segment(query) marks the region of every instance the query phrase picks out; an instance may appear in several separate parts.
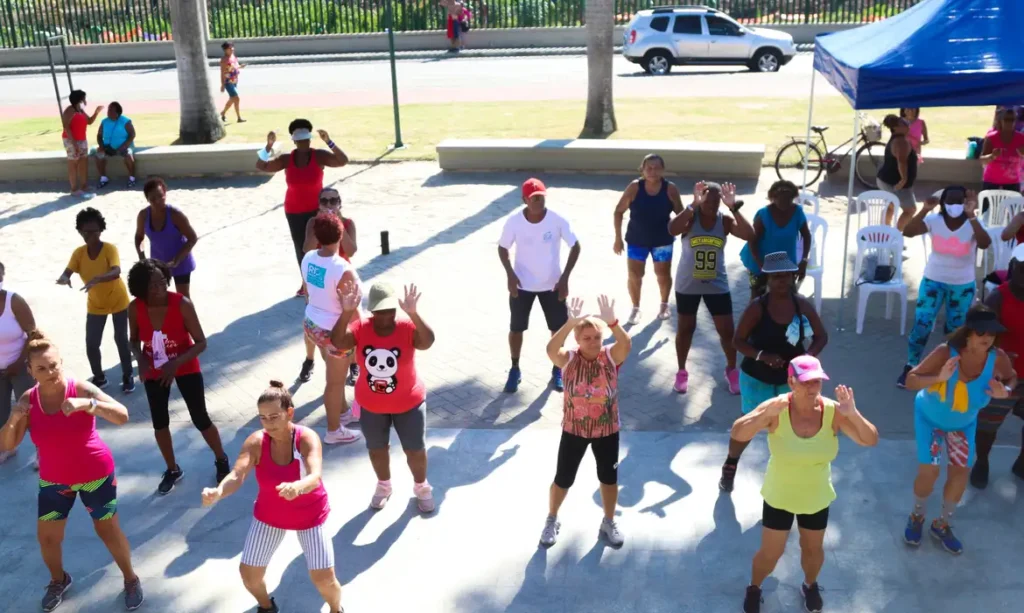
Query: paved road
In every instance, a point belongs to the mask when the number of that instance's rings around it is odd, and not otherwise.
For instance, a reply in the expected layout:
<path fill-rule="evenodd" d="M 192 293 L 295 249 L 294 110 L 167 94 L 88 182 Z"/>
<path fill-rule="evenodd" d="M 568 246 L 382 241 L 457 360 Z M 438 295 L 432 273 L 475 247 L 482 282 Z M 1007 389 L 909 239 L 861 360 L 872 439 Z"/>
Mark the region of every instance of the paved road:
<path fill-rule="evenodd" d="M 454 58 L 443 56 L 437 59 L 398 62 L 401 102 L 416 103 L 575 99 L 586 99 L 587 76 L 585 56 L 566 56 L 503 58 Z M 246 68 L 240 87 L 246 108 L 391 104 L 391 81 L 386 61 L 282 65 L 263 65 Z M 652 78 L 619 56 L 614 60 L 616 98 L 640 98 L 700 96 L 720 97 L 757 91 L 759 97 L 806 97 L 809 92 L 812 56 L 802 54 L 776 74 L 756 74 L 739 67 L 709 67 L 677 68 L 668 77 Z M 95 104 L 116 100 L 131 103 L 132 113 L 177 111 L 178 86 L 174 70 L 168 69 L 101 73 L 73 74 L 75 86 L 86 90 Z M 50 114 L 56 107 L 52 81 L 48 74 L 0 77 L 0 105 L 6 117 L 30 117 Z M 825 95 L 836 95 L 829 86 L 818 88 Z M 66 93 L 66 81 L 60 81 L 62 92 Z"/>

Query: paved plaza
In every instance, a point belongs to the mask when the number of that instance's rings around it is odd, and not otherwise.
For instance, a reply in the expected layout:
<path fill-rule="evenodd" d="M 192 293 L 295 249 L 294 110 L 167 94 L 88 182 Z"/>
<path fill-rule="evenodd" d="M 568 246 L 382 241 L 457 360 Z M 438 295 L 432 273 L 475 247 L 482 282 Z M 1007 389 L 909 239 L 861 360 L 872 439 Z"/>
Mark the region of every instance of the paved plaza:
<path fill-rule="evenodd" d="M 330 523 L 348 613 L 409 610 L 439 612 L 738 611 L 759 537 L 760 485 L 767 453 L 762 439 L 745 455 L 732 497 L 719 496 L 716 484 L 731 422 L 739 415 L 739 398 L 728 395 L 722 376 L 724 362 L 710 317 L 702 310 L 690 357 L 690 393 L 673 393 L 675 321 L 657 322 L 657 290 L 652 271 L 644 281 L 644 321 L 631 329 L 634 351 L 622 369 L 620 399 L 623 428 L 621 524 L 628 543 L 618 552 L 598 543 L 599 508 L 592 458 L 587 460 L 562 512 L 562 540 L 548 552 L 537 548 L 558 441 L 562 397 L 546 389 L 550 366 L 543 349 L 547 335 L 537 308 L 522 352 L 523 384 L 515 396 L 500 393 L 509 364 L 507 291 L 495 247 L 503 218 L 520 206 L 521 173 L 441 173 L 434 163 L 404 163 L 328 170 L 359 230 L 359 251 L 353 259 L 365 281 L 416 282 L 423 293 L 420 312 L 436 331 L 437 344 L 417 359 L 428 390 L 430 478 L 439 504 L 436 517 L 419 518 L 411 501 L 411 478 L 395 455 L 395 497 L 381 514 L 366 510 L 374 479 L 362 444 L 326 451 L 325 478 L 334 510 Z M 969 491 L 955 520 L 967 549 L 956 559 L 925 542 L 920 551 L 906 551 L 900 540 L 915 469 L 912 436 L 912 395 L 893 386 L 907 353 L 896 319 L 884 320 L 882 298 L 874 298 L 863 336 L 854 334 L 854 300 L 847 300 L 842 331 L 837 330 L 845 202 L 827 185 L 821 213 L 829 222 L 823 316 L 831 338 L 821 358 L 833 381 L 855 387 L 859 409 L 878 426 L 883 440 L 877 449 L 863 450 L 845 440 L 834 472 L 837 491 L 822 582 L 829 612 L 1010 611 L 1024 599 L 1024 577 L 1017 568 L 1024 545 L 1024 485 L 1008 473 L 1020 441 L 1021 421 L 1008 420 L 993 456 L 993 482 L 985 492 Z M 168 201 L 186 212 L 200 236 L 191 290 L 210 346 L 202 356 L 209 409 L 233 458 L 246 434 L 258 429 L 254 401 L 272 377 L 293 383 L 303 359 L 301 336 L 302 301 L 291 296 L 300 283 L 282 210 L 284 177 L 171 180 Z M 122 399 L 132 416 L 128 426 L 102 428 L 118 462 L 120 512 L 147 592 L 146 610 L 239 613 L 255 607 L 236 574 L 256 487 L 252 483 L 210 511 L 200 508 L 199 491 L 213 482 L 213 461 L 174 391 L 171 425 L 186 478 L 167 498 L 154 495 L 163 466 L 153 440 L 145 397 L 141 390 Z M 85 295 L 54 284 L 79 241 L 73 217 L 86 204 L 63 195 L 64 184 L 4 186 L 0 202 L 0 260 L 7 266 L 4 287 L 27 297 L 40 327 L 60 344 L 69 371 L 88 376 L 84 345 Z M 621 319 L 628 315 L 624 260 L 612 253 L 611 211 L 630 177 L 577 174 L 541 175 L 549 187 L 548 204 L 572 222 L 583 250 L 569 289 L 594 308 L 598 292 L 612 295 Z M 35 611 L 47 579 L 35 539 L 35 475 L 29 466 L 33 448 L 26 442 L 17 458 L 0 467 L 6 512 L 0 518 L 0 611 Z M 76 583 L 60 611 L 121 611 L 119 574 L 79 506 L 70 520 L 64 557 Z M 320 610 L 296 541 L 288 540 L 271 566 L 268 580 L 285 612 Z M 119 246 L 125 273 L 132 263 L 135 213 L 146 204 L 140 191 L 113 190 L 89 202 L 108 217 L 104 239 Z M 801 610 L 796 541 L 766 586 L 766 612 Z M 323 430 L 321 362 L 311 382 L 296 388 L 297 415 L 304 424 Z M 762 205 L 773 175 L 739 184 L 748 218 Z M 727 246 L 737 316 L 748 298 L 735 239 Z M 908 243 L 905 277 L 914 298 L 923 265 L 921 241 Z M 109 327 L 103 348 L 108 375 L 117 380 L 116 354 Z M 392 253 L 381 256 L 380 231 L 388 231 Z M 685 195 L 696 178 L 677 179 Z"/>

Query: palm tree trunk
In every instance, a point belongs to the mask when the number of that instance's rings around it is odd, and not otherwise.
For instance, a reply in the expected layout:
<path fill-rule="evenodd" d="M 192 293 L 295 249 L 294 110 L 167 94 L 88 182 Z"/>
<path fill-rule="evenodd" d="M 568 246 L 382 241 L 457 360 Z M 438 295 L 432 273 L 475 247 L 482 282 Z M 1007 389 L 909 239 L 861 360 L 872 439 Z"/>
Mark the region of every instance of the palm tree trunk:
<path fill-rule="evenodd" d="M 179 86 L 180 116 L 179 139 L 181 144 L 203 144 L 212 143 L 224 137 L 224 129 L 218 115 L 212 95 L 207 55 L 205 29 L 202 23 L 202 18 L 205 12 L 198 4 L 204 0 L 170 0 L 173 39 Z"/>
<path fill-rule="evenodd" d="M 586 0 L 587 63 L 588 67 L 588 96 L 585 122 L 581 138 L 603 138 L 615 132 L 617 128 L 614 112 L 613 99 L 613 74 L 614 0 Z"/>

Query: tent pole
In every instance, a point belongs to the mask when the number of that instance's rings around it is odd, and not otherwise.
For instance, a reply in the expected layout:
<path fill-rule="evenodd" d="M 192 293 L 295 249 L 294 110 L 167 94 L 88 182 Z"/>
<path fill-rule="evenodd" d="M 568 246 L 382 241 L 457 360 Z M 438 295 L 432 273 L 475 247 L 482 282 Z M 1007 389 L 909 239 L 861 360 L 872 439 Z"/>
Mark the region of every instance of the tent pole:
<path fill-rule="evenodd" d="M 809 158 L 811 139 L 811 132 L 814 104 L 815 80 L 817 71 L 812 67 L 812 78 L 810 88 L 809 110 L 807 119 L 805 148 L 803 164 L 803 174 L 801 190 L 807 190 L 807 178 L 809 163 Z"/>
<path fill-rule="evenodd" d="M 853 145 L 850 151 L 850 165 L 849 170 L 847 212 L 844 236 L 844 246 L 842 264 L 841 287 L 840 300 L 837 317 L 837 331 L 843 331 L 843 316 L 846 293 L 846 273 L 848 266 L 848 250 L 850 223 L 853 195 L 855 174 L 858 161 L 856 149 L 856 144 L 860 129 L 860 114 L 855 110 L 855 117 L 853 127 Z"/>

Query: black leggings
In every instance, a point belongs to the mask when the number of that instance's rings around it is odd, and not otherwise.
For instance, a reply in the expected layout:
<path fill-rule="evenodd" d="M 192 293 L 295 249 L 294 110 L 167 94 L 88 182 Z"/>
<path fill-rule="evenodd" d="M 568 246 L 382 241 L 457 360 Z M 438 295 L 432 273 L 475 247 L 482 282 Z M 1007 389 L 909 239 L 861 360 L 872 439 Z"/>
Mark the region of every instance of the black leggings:
<path fill-rule="evenodd" d="M 197 430 L 204 431 L 213 425 L 207 411 L 203 376 L 201 372 L 174 377 L 175 381 L 188 410 L 192 422 Z M 168 428 L 170 423 L 169 412 L 170 386 L 165 386 L 157 380 L 145 380 L 144 385 L 150 408 L 152 423 L 155 430 L 163 430 Z"/>
<path fill-rule="evenodd" d="M 601 483 L 607 485 L 617 485 L 617 475 L 619 444 L 619 434 L 615 433 L 611 435 L 594 439 L 583 438 L 563 431 L 559 445 L 556 474 L 554 482 L 560 488 L 569 489 L 574 483 L 579 466 L 586 452 L 588 446 L 590 446 L 596 461 L 598 478 Z"/>
<path fill-rule="evenodd" d="M 311 212 L 301 213 L 286 213 L 286 217 L 297 261 L 300 266 L 305 253 L 304 247 L 306 226 L 309 220 L 315 217 L 319 211 L 315 210 Z"/>

